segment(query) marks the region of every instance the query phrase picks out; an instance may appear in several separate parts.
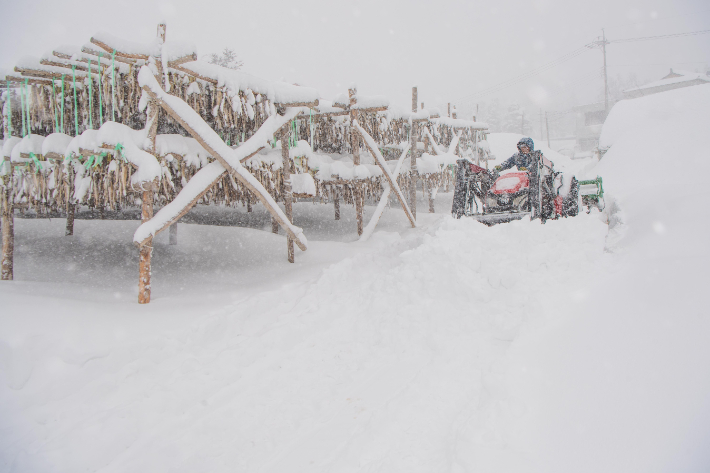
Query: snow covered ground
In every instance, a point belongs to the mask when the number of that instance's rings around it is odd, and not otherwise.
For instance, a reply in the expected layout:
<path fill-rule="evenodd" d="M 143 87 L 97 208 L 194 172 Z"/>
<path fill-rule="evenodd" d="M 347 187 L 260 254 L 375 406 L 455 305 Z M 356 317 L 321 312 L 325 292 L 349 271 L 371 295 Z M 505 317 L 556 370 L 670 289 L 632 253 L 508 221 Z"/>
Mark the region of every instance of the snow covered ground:
<path fill-rule="evenodd" d="M 470 220 L 449 218 L 451 194 L 437 195 L 437 214 L 418 213 L 418 229 L 408 228 L 404 214 L 393 203 L 370 241 L 354 242 L 354 211 L 343 205 L 343 221 L 332 221 L 332 206 L 296 205 L 295 224 L 303 227 L 310 242 L 308 252 L 296 254 L 296 264 L 285 263 L 285 237 L 269 234 L 267 213 L 259 206 L 234 218 L 247 228 L 180 225 L 178 246 L 168 246 L 166 233 L 156 239 L 152 303 L 143 307 L 136 303 L 137 254 L 130 241 L 137 221 L 77 221 L 75 237 L 63 237 L 63 220 L 16 220 L 16 281 L 0 284 L 0 463 L 2 471 L 302 472 L 645 471 L 704 471 L 710 467 L 710 325 L 702 291 L 708 283 L 707 216 L 705 175 L 710 172 L 705 137 L 710 125 L 710 86 L 698 86 L 616 104 L 601 138 L 612 147 L 597 167 L 575 171 L 604 177 L 608 211 L 546 223 L 520 221 L 489 228 Z M 502 160 L 516 141 L 518 137 L 490 135 L 491 149 Z M 561 168 L 577 164 L 539 146 Z"/>

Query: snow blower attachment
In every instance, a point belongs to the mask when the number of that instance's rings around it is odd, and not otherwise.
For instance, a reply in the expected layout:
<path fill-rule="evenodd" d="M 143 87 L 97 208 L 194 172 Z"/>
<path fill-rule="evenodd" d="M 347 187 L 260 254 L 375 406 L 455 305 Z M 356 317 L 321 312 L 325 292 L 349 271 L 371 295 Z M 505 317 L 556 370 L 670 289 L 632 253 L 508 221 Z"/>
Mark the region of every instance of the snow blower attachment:
<path fill-rule="evenodd" d="M 581 195 L 582 205 L 587 207 L 589 214 L 593 205 L 601 211 L 604 209 L 605 203 L 603 197 L 604 193 L 601 176 L 597 176 L 596 179 L 580 181 L 578 182 L 579 188 L 579 194 Z"/>
<path fill-rule="evenodd" d="M 457 172 L 452 213 L 457 219 L 465 215 L 488 225 L 520 219 L 529 216 L 534 219 L 538 218 L 543 222 L 549 219 L 578 215 L 579 207 L 579 183 L 574 176 L 554 171 L 553 163 L 548 160 L 538 150 L 532 153 L 534 165 L 529 169 L 511 170 L 500 174 L 486 170 L 465 159 L 457 160 Z M 598 178 L 600 192 L 594 195 L 599 196 L 601 191 L 601 178 Z"/>

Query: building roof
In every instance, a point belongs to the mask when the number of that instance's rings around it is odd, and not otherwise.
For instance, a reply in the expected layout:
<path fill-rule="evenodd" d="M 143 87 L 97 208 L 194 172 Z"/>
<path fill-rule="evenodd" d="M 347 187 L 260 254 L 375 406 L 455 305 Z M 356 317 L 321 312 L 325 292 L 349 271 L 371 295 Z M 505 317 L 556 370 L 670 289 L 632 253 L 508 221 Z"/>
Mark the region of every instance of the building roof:
<path fill-rule="evenodd" d="M 635 92 L 652 92 L 648 89 L 651 89 L 668 86 L 677 86 L 670 88 L 682 87 L 689 84 L 683 84 L 683 83 L 696 81 L 699 82 L 710 82 L 710 76 L 704 73 L 670 69 L 670 73 L 660 80 L 649 83 L 642 86 L 630 89 L 624 90 L 624 94 L 632 94 Z"/>

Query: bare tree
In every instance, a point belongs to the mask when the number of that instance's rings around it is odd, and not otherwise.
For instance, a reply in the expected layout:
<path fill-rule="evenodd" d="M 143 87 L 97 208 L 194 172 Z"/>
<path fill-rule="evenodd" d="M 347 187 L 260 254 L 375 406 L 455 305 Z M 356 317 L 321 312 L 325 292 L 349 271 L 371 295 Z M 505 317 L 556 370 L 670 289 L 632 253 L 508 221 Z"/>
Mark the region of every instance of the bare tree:
<path fill-rule="evenodd" d="M 227 68 L 236 70 L 240 69 L 243 65 L 243 61 L 239 60 L 237 55 L 234 50 L 225 47 L 221 55 L 216 54 L 214 53 L 209 55 L 209 63 L 216 64 Z"/>

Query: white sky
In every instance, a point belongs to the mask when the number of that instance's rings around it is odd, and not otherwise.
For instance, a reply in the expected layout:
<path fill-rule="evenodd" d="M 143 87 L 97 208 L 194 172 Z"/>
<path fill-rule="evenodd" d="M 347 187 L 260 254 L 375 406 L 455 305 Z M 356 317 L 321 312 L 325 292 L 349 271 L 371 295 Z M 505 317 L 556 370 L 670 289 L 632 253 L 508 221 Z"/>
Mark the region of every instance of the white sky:
<path fill-rule="evenodd" d="M 158 21 L 168 21 L 168 39 L 193 41 L 201 55 L 220 51 L 226 46 L 233 48 L 245 63 L 244 71 L 269 79 L 282 79 L 316 88 L 329 100 L 355 82 L 363 95 L 386 94 L 395 106 L 411 107 L 411 86 L 419 86 L 419 100 L 428 107 L 458 101 L 461 116 L 471 113 L 463 107 L 496 97 L 505 102 L 516 100 L 532 107 L 553 110 L 598 99 L 603 79 L 593 79 L 602 67 L 602 53 L 594 49 L 523 83 L 490 96 L 464 102 L 460 99 L 559 57 L 594 40 L 606 28 L 608 40 L 710 29 L 710 4 L 703 0 L 562 0 L 432 1 L 376 0 L 340 2 L 322 0 L 230 2 L 171 0 L 153 2 L 129 0 L 114 2 L 80 0 L 65 2 L 4 0 L 1 7 L 6 20 L 0 32 L 0 66 L 10 69 L 21 55 L 38 56 L 60 44 L 83 45 L 95 31 L 104 30 L 127 39 L 147 41 L 154 37 Z M 642 79 L 655 80 L 666 74 L 669 67 L 693 69 L 706 67 L 710 58 L 710 34 L 682 38 L 609 45 L 608 52 L 609 75 L 634 72 Z"/>

